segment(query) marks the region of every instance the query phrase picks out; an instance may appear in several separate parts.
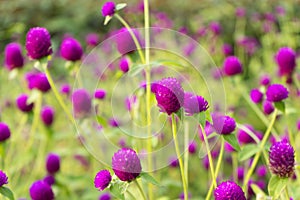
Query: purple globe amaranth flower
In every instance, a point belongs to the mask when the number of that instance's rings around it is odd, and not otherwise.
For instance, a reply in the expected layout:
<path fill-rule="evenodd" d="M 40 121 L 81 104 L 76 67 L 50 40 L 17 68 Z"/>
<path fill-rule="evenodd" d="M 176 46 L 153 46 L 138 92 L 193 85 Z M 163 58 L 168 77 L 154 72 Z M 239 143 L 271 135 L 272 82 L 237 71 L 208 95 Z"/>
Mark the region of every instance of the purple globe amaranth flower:
<path fill-rule="evenodd" d="M 177 79 L 173 78 L 169 77 L 171 78 L 165 78 L 153 84 L 151 89 L 154 93 L 159 107 L 161 108 L 160 112 L 165 112 L 169 115 L 176 112 L 180 109 L 184 102 L 184 92 L 181 85 Z"/>
<path fill-rule="evenodd" d="M 233 145 L 231 145 L 227 142 L 225 142 L 224 147 L 225 151 L 229 153 L 236 151 L 235 150 L 232 146 Z"/>
<path fill-rule="evenodd" d="M 214 190 L 214 194 L 215 200 L 246 200 L 246 198 L 243 191 L 240 186 L 235 183 L 231 181 L 225 181 L 227 182 L 223 182 L 217 186 L 218 187 Z"/>
<path fill-rule="evenodd" d="M 227 56 L 233 55 L 233 49 L 231 45 L 229 44 L 224 44 L 222 48 L 223 53 L 226 57 Z"/>
<path fill-rule="evenodd" d="M 27 104 L 28 96 L 26 94 L 22 94 L 18 96 L 16 100 L 16 104 L 17 106 L 22 112 L 27 113 L 31 111 L 32 111 L 34 105 L 33 103 Z"/>
<path fill-rule="evenodd" d="M 93 46 L 93 47 L 98 45 L 99 43 L 99 35 L 96 33 L 91 33 L 86 36 L 86 41 L 87 45 L 92 46 Z"/>
<path fill-rule="evenodd" d="M 129 182 L 137 178 L 141 172 L 142 169 L 140 160 L 136 153 L 133 149 L 127 148 L 122 148 L 113 155 L 112 160 L 112 168 L 118 178 L 123 181 L 127 181 Z"/>
<path fill-rule="evenodd" d="M 5 65 L 8 70 L 12 70 L 16 68 L 22 68 L 24 64 L 24 58 L 23 58 L 21 45 L 17 43 L 10 43 L 5 47 L 4 58 Z"/>
<path fill-rule="evenodd" d="M 50 106 L 44 106 L 41 111 L 41 118 L 43 122 L 46 126 L 51 126 L 53 122 L 55 113 L 54 108 L 53 108 Z"/>
<path fill-rule="evenodd" d="M 130 53 L 137 49 L 136 45 L 135 45 L 134 41 L 131 36 L 130 32 L 125 28 L 121 28 L 118 32 L 118 33 L 115 34 L 115 38 L 117 46 L 118 51 L 123 55 L 127 53 Z M 140 44 L 141 47 L 143 47 L 143 45 L 141 42 L 140 36 L 138 30 L 134 29 L 132 29 L 133 34 L 135 35 L 137 39 Z"/>
<path fill-rule="evenodd" d="M 261 165 L 257 167 L 256 172 L 256 173 L 258 177 L 262 177 L 263 178 L 267 175 L 268 171 L 267 167 L 263 165 Z"/>
<path fill-rule="evenodd" d="M 129 63 L 127 58 L 123 57 L 120 61 L 119 64 L 120 70 L 125 73 L 129 71 Z"/>
<path fill-rule="evenodd" d="M 209 26 L 211 31 L 216 35 L 219 35 L 221 33 L 222 29 L 221 24 L 220 26 L 219 22 L 211 22 Z"/>
<path fill-rule="evenodd" d="M 195 154 L 197 149 L 197 143 L 195 141 L 191 141 L 188 146 L 188 150 L 190 154 Z"/>
<path fill-rule="evenodd" d="M 103 190 L 108 187 L 108 186 L 110 183 L 112 179 L 110 172 L 107 170 L 102 170 L 100 171 L 96 174 L 96 175 L 94 179 L 94 184 L 95 188 L 100 189 L 98 190 Z"/>
<path fill-rule="evenodd" d="M 94 94 L 94 98 L 99 99 L 104 99 L 106 96 L 106 91 L 103 89 L 99 89 L 95 91 Z"/>
<path fill-rule="evenodd" d="M 271 85 L 267 88 L 266 95 L 268 101 L 274 102 L 278 102 L 283 100 L 287 98 L 289 93 L 287 89 L 283 85 L 279 84 L 273 84 Z"/>
<path fill-rule="evenodd" d="M 79 90 L 75 90 L 72 95 L 73 111 L 74 114 L 76 118 L 79 118 L 84 117 L 90 114 L 92 105 L 91 100 L 91 98 L 88 92 L 84 89 L 77 89 Z"/>
<path fill-rule="evenodd" d="M 106 2 L 102 7 L 102 14 L 104 17 L 109 16 L 114 16 L 112 15 L 116 12 L 115 11 L 116 6 L 114 2 Z"/>
<path fill-rule="evenodd" d="M 53 200 L 54 198 L 54 194 L 52 190 L 51 186 L 49 186 L 46 182 L 42 180 L 37 180 L 39 181 L 34 182 L 31 186 L 29 190 L 30 194 L 30 196 L 32 199 L 33 200 Z"/>
<path fill-rule="evenodd" d="M 238 167 L 237 170 L 237 177 L 239 181 L 243 181 L 245 173 L 245 171 L 243 167 Z"/>
<path fill-rule="evenodd" d="M 236 123 L 234 119 L 228 116 L 218 115 L 220 114 L 216 114 L 212 116 L 213 122 L 213 126 L 217 133 L 224 135 L 227 135 L 231 133 L 235 130 L 236 126 Z"/>
<path fill-rule="evenodd" d="M 28 87 L 30 90 L 35 89 L 36 89 L 44 93 L 48 92 L 51 88 L 51 87 L 45 74 L 43 73 L 31 73 L 31 72 L 26 74 L 26 78 L 28 83 Z"/>
<path fill-rule="evenodd" d="M 262 102 L 263 97 L 263 93 L 262 92 L 261 93 L 259 89 L 255 88 L 253 89 L 252 89 L 250 93 L 250 97 L 253 102 L 257 104 L 258 103 Z"/>
<path fill-rule="evenodd" d="M 40 59 L 47 56 L 52 54 L 51 39 L 51 37 L 47 29 L 42 27 L 34 27 L 36 28 L 31 28 L 28 32 L 26 36 L 26 42 L 25 46 L 27 51 L 28 56 L 32 59 Z"/>
<path fill-rule="evenodd" d="M 61 85 L 60 91 L 62 94 L 69 95 L 70 94 L 71 86 L 68 84 L 65 84 Z"/>
<path fill-rule="evenodd" d="M 1 188 L 4 184 L 8 184 L 8 178 L 6 174 L 1 170 L 0 171 L 0 186 Z"/>
<path fill-rule="evenodd" d="M 173 168 L 175 168 L 179 166 L 179 161 L 177 157 L 175 156 L 171 156 L 169 159 L 169 166 Z"/>
<path fill-rule="evenodd" d="M 279 68 L 279 75 L 282 76 L 291 76 L 296 66 L 296 54 L 294 50 L 288 47 L 283 47 L 279 49 L 275 57 L 277 63 Z"/>
<path fill-rule="evenodd" d="M 0 122 L 0 142 L 6 141 L 9 137 L 10 138 L 11 133 L 9 128 L 8 125 L 2 122 Z"/>
<path fill-rule="evenodd" d="M 260 84 L 264 86 L 266 86 L 270 84 L 271 80 L 270 76 L 268 75 L 262 75 L 260 78 Z"/>
<path fill-rule="evenodd" d="M 112 127 L 119 127 L 120 125 L 119 121 L 118 120 L 114 118 L 110 118 L 109 121 L 109 125 Z"/>
<path fill-rule="evenodd" d="M 60 159 L 59 155 L 53 153 L 49 153 L 51 154 L 48 154 L 46 161 L 46 167 L 47 171 L 49 174 L 53 174 L 57 173 L 60 169 Z"/>
<path fill-rule="evenodd" d="M 230 56 L 226 58 L 223 64 L 223 71 L 225 75 L 230 76 L 231 76 L 242 73 L 243 71 L 242 65 L 240 61 L 237 57 L 233 56 Z"/>
<path fill-rule="evenodd" d="M 83 50 L 80 43 L 74 38 L 70 37 L 68 37 L 64 39 L 61 45 L 60 50 L 61 57 L 65 59 L 66 60 L 71 61 L 75 61 L 80 60 L 83 54 Z"/>
<path fill-rule="evenodd" d="M 295 152 L 293 148 L 287 141 L 288 140 L 283 140 L 279 142 L 277 142 L 271 146 L 269 154 L 269 158 L 270 168 L 271 172 L 281 178 L 285 178 L 290 177 L 294 174 L 295 156 Z"/>
<path fill-rule="evenodd" d="M 241 17 L 240 18 L 244 17 L 246 13 L 246 9 L 242 7 L 238 7 L 237 9 L 236 7 L 236 12 L 235 12 L 237 17 Z"/>
<path fill-rule="evenodd" d="M 100 195 L 102 196 L 99 197 L 99 200 L 111 200 L 112 199 L 110 194 L 108 193 L 104 193 Z"/>
<path fill-rule="evenodd" d="M 274 110 L 275 109 L 272 103 L 272 102 L 266 100 L 266 101 L 263 102 L 263 110 L 266 115 L 267 115 L 271 114 Z"/>
<path fill-rule="evenodd" d="M 209 106 L 207 101 L 201 96 L 195 95 L 194 94 L 189 92 L 185 92 L 184 97 L 184 106 L 185 112 L 189 115 L 191 115 L 199 113 L 207 110 Z"/>
<path fill-rule="evenodd" d="M 48 175 L 44 177 L 43 181 L 45 182 L 50 186 L 52 186 L 55 182 L 55 177 L 52 175 Z"/>
<path fill-rule="evenodd" d="M 256 142 L 254 140 L 250 135 L 249 137 L 249 135 L 245 130 L 241 129 L 240 128 L 237 132 L 237 137 L 240 144 L 247 144 Z M 247 128 L 249 132 L 255 133 L 255 130 L 252 125 L 248 124 L 245 125 L 246 130 Z"/>

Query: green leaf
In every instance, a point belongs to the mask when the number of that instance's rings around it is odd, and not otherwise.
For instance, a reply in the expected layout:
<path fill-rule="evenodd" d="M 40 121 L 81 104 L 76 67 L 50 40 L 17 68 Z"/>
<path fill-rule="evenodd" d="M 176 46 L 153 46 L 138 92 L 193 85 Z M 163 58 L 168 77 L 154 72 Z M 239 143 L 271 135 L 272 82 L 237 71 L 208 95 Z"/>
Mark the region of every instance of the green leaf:
<path fill-rule="evenodd" d="M 105 118 L 101 116 L 96 116 L 97 120 L 98 123 L 103 126 L 107 126 L 107 122 Z"/>
<path fill-rule="evenodd" d="M 284 113 L 285 113 L 285 103 L 282 101 L 278 102 L 276 102 L 274 103 L 276 108 Z"/>
<path fill-rule="evenodd" d="M 110 191 L 113 195 L 114 196 L 118 199 L 125 200 L 124 194 L 122 194 L 122 191 L 118 184 L 114 184 L 110 186 Z"/>
<path fill-rule="evenodd" d="M 257 197 L 266 197 L 266 194 L 263 192 L 265 191 L 263 191 L 255 184 L 251 184 L 251 187 L 253 191 Z"/>
<path fill-rule="evenodd" d="M 203 127 L 204 130 L 206 122 L 206 117 L 205 112 L 200 112 L 198 115 L 198 120 L 199 124 Z"/>
<path fill-rule="evenodd" d="M 249 145 L 245 145 L 239 153 L 238 158 L 239 161 L 244 161 L 248 159 L 257 153 L 259 150 L 258 146 L 255 144 L 247 144 Z"/>
<path fill-rule="evenodd" d="M 4 196 L 11 200 L 14 200 L 14 196 L 13 193 L 9 188 L 5 187 L 1 186 L 3 187 L 0 187 L 0 193 Z"/>
<path fill-rule="evenodd" d="M 281 178 L 277 176 L 272 176 L 269 181 L 268 187 L 269 195 L 273 197 L 275 198 L 273 199 L 277 199 L 281 193 L 285 188 L 287 185 L 289 179 L 287 178 Z"/>
<path fill-rule="evenodd" d="M 181 121 L 182 121 L 184 117 L 184 113 L 183 108 L 180 108 L 176 113 L 176 114 Z"/>
<path fill-rule="evenodd" d="M 119 3 L 121 4 L 117 4 L 115 10 L 117 11 L 121 10 L 127 6 L 127 4 L 125 3 Z"/>
<path fill-rule="evenodd" d="M 223 135 L 224 139 L 237 151 L 240 151 L 241 150 L 237 139 L 235 134 L 231 134 L 227 135 Z"/>
<path fill-rule="evenodd" d="M 143 180 L 148 183 L 150 183 L 157 186 L 160 186 L 160 184 L 149 174 L 145 172 L 141 172 L 140 176 L 142 179 Z"/>
<path fill-rule="evenodd" d="M 207 121 L 211 123 L 212 123 L 212 117 L 208 109 L 206 112 L 205 110 L 206 120 Z"/>
<path fill-rule="evenodd" d="M 107 25 L 112 18 L 112 16 L 106 16 L 104 21 L 104 25 Z"/>

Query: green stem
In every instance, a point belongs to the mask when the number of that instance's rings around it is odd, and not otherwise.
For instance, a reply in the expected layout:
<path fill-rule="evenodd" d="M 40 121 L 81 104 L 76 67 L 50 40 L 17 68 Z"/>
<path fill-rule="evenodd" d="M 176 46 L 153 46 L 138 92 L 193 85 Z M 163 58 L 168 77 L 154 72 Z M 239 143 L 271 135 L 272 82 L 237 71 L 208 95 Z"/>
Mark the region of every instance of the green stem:
<path fill-rule="evenodd" d="M 232 152 L 231 159 L 232 157 L 232 165 L 233 169 L 232 167 L 233 171 L 232 172 L 234 181 L 237 183 L 238 182 L 237 171 L 238 165 L 237 154 L 236 152 Z"/>
<path fill-rule="evenodd" d="M 290 199 L 288 189 L 287 185 L 285 188 L 285 192 L 286 198 L 288 200 Z"/>
<path fill-rule="evenodd" d="M 212 182 L 213 180 L 212 185 L 215 187 L 217 187 L 216 179 L 214 170 L 214 166 L 212 157 L 209 147 L 208 141 L 205 130 L 204 129 L 202 126 L 203 125 L 200 125 L 201 131 L 202 131 L 205 144 L 208 156 L 210 169 L 212 178 Z"/>
<path fill-rule="evenodd" d="M 73 124 L 76 124 L 74 119 L 72 115 L 69 111 L 67 107 L 59 93 L 56 87 L 49 71 L 47 67 L 44 68 L 46 76 L 52 89 L 52 91 L 53 91 L 56 98 L 62 108 L 69 119 Z"/>
<path fill-rule="evenodd" d="M 138 188 L 138 189 L 140 192 L 144 200 L 147 200 L 146 196 L 141 186 L 137 180 L 134 181 L 136 185 Z"/>
<path fill-rule="evenodd" d="M 269 125 L 267 130 L 266 131 L 262 140 L 259 147 L 259 151 L 256 153 L 252 163 L 245 177 L 244 181 L 243 188 L 246 194 L 247 192 L 247 185 L 250 178 L 254 171 L 259 160 L 261 154 L 269 137 L 273 126 L 276 120 L 276 118 L 278 111 L 279 110 L 275 109 L 272 119 Z"/>
<path fill-rule="evenodd" d="M 114 16 L 126 27 L 130 34 L 137 48 L 137 50 L 143 64 L 144 63 L 145 65 L 145 58 L 142 51 L 141 52 L 141 47 L 139 42 L 136 36 L 132 30 L 132 29 L 129 25 L 119 14 L 115 13 Z"/>
<path fill-rule="evenodd" d="M 188 169 L 189 153 L 188 149 L 189 141 L 189 127 L 187 122 L 184 122 L 184 150 L 185 148 L 184 157 L 184 172 L 186 176 L 187 191 L 188 189 L 188 182 L 189 184 L 188 177 Z"/>
<path fill-rule="evenodd" d="M 175 146 L 175 148 L 177 156 L 179 163 L 179 165 L 182 181 L 184 193 L 184 200 L 187 200 L 188 198 L 188 192 L 187 187 L 186 180 L 184 172 L 182 159 L 180 153 L 177 137 L 177 129 L 176 124 L 175 115 L 176 114 L 172 113 L 172 128 L 173 138 Z"/>

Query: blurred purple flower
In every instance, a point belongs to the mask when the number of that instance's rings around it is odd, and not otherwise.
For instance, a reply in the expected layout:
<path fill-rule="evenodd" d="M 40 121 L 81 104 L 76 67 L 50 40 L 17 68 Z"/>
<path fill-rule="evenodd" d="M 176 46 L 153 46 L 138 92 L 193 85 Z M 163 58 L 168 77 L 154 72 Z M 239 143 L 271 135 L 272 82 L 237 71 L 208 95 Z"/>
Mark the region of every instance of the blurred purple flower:
<path fill-rule="evenodd" d="M 75 61 L 80 60 L 83 54 L 83 50 L 80 43 L 74 38 L 70 37 L 68 37 L 64 39 L 61 45 L 60 50 L 61 57 L 65 59 L 66 60 L 71 61 Z"/>
<path fill-rule="evenodd" d="M 21 45 L 17 43 L 10 43 L 6 45 L 4 55 L 5 65 L 9 71 L 14 69 L 17 68 L 22 68 L 24 64 L 24 58 L 23 58 Z"/>

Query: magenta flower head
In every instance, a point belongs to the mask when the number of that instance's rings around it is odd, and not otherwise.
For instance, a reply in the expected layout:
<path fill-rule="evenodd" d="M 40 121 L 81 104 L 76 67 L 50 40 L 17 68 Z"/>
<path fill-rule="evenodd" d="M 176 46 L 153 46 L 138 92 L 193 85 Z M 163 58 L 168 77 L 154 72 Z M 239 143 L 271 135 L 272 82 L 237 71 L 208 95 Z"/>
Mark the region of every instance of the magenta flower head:
<path fill-rule="evenodd" d="M 261 93 L 259 89 L 255 88 L 251 90 L 250 95 L 251 100 L 255 103 L 256 103 L 256 104 L 261 102 L 263 98 L 263 94 L 262 91 Z"/>
<path fill-rule="evenodd" d="M 231 45 L 229 44 L 224 44 L 222 48 L 223 52 L 223 53 L 225 56 L 229 56 L 233 54 L 233 49 Z"/>
<path fill-rule="evenodd" d="M 87 116 L 89 113 L 90 115 L 92 105 L 91 100 L 91 98 L 88 92 L 84 89 L 79 89 L 75 91 L 74 91 L 72 95 L 73 111 L 74 114 L 76 118 L 79 118 Z"/>
<path fill-rule="evenodd" d="M 294 173 L 295 158 L 294 157 L 295 152 L 293 148 L 287 141 L 288 140 L 283 140 L 279 142 L 277 142 L 271 146 L 269 153 L 269 157 L 270 169 L 272 173 L 282 178 L 284 178 L 291 177 Z"/>
<path fill-rule="evenodd" d="M 259 166 L 258 166 L 256 170 L 256 173 L 258 177 L 262 177 L 263 178 L 267 175 L 268 171 L 267 167 L 263 165 Z"/>
<path fill-rule="evenodd" d="M 39 181 L 34 182 L 31 186 L 29 190 L 30 194 L 30 196 L 32 199 L 33 200 L 54 200 L 54 194 L 52 190 L 51 186 L 49 186 L 46 182 L 42 180 L 37 180 Z"/>
<path fill-rule="evenodd" d="M 216 114 L 212 116 L 213 122 L 213 126 L 216 131 L 218 134 L 227 135 L 231 133 L 235 130 L 236 126 L 236 123 L 234 119 L 228 116 L 218 115 L 220 114 Z"/>
<path fill-rule="evenodd" d="M 225 75 L 230 76 L 236 75 L 242 73 L 243 71 L 242 65 L 240 61 L 237 57 L 233 56 L 230 56 L 226 58 L 223 64 L 223 73 L 224 71 Z"/>
<path fill-rule="evenodd" d="M 65 84 L 61 85 L 60 91 L 62 94 L 69 95 L 70 94 L 71 86 L 68 84 Z"/>
<path fill-rule="evenodd" d="M 266 101 L 263 102 L 263 110 L 266 115 L 267 115 L 271 114 L 274 110 L 275 109 L 272 103 L 272 102 L 266 100 Z"/>
<path fill-rule="evenodd" d="M 45 182 L 50 186 L 52 186 L 55 182 L 55 177 L 52 175 L 48 175 L 44 177 L 43 180 Z"/>
<path fill-rule="evenodd" d="M 195 141 L 191 141 L 188 146 L 188 150 L 190 154 L 195 154 L 197 149 L 197 143 Z"/>
<path fill-rule="evenodd" d="M 115 9 L 116 7 L 114 2 L 106 2 L 102 7 L 102 14 L 104 17 L 109 16 L 113 16 L 114 12 L 115 14 Z"/>
<path fill-rule="evenodd" d="M 18 96 L 16 100 L 16 104 L 17 106 L 22 112 L 27 113 L 31 111 L 32 111 L 34 105 L 33 103 L 27 104 L 28 96 L 26 94 L 22 94 Z"/>
<path fill-rule="evenodd" d="M 279 49 L 275 57 L 277 63 L 279 68 L 279 75 L 282 76 L 290 76 L 293 72 L 296 66 L 296 54 L 294 50 L 288 47 L 283 47 Z"/>
<path fill-rule="evenodd" d="M 125 28 L 121 28 L 116 34 L 115 37 L 118 51 L 123 55 L 127 53 L 130 53 L 137 49 L 136 45 L 135 45 L 134 41 L 131 36 L 129 31 Z M 141 43 L 140 36 L 138 30 L 134 29 L 132 29 L 133 32 L 141 46 L 142 48 L 143 46 Z"/>
<path fill-rule="evenodd" d="M 240 144 L 246 144 L 253 143 L 255 142 L 251 136 L 249 136 L 249 135 L 245 130 L 241 129 L 239 129 L 237 133 L 237 137 Z M 252 126 L 248 124 L 245 125 L 245 126 L 248 130 L 249 131 L 253 133 L 255 133 L 255 131 L 253 127 L 254 126 Z"/>
<path fill-rule="evenodd" d="M 94 184 L 95 188 L 100 189 L 98 190 L 103 190 L 108 187 L 108 186 L 110 183 L 112 179 L 110 172 L 107 170 L 102 170 L 100 171 L 96 174 L 96 175 L 94 179 Z"/>
<path fill-rule="evenodd" d="M 169 166 L 173 168 L 175 168 L 179 166 L 179 162 L 177 157 L 175 156 L 171 156 L 169 159 Z"/>
<path fill-rule="evenodd" d="M 99 200 L 111 200 L 112 199 L 110 193 L 103 193 L 99 198 Z"/>
<path fill-rule="evenodd" d="M 44 93 L 48 92 L 51 88 L 51 87 L 45 74 L 43 73 L 39 73 L 35 74 L 33 73 L 29 73 L 25 75 L 28 82 L 28 85 L 29 89 L 36 89 Z"/>
<path fill-rule="evenodd" d="M 46 161 L 46 168 L 48 173 L 50 174 L 54 174 L 58 172 L 60 168 L 60 159 L 59 155 L 53 153 L 49 153 L 51 154 L 48 154 Z"/>
<path fill-rule="evenodd" d="M 8 184 L 8 178 L 6 174 L 1 170 L 0 171 L 0 186 L 1 188 L 4 184 Z"/>
<path fill-rule="evenodd" d="M 194 94 L 189 92 L 185 92 L 184 97 L 184 108 L 187 115 L 191 115 L 199 113 L 205 111 L 209 108 L 208 102 L 201 96 L 195 95 Z"/>
<path fill-rule="evenodd" d="M 27 51 L 28 56 L 32 59 L 40 59 L 47 56 L 52 54 L 51 39 L 50 35 L 47 29 L 40 27 L 34 27 L 36 28 L 31 28 L 28 32 L 26 36 L 26 42 L 25 46 Z"/>
<path fill-rule="evenodd" d="M 246 14 L 246 9 L 242 7 L 238 7 L 237 9 L 236 7 L 236 16 L 241 18 L 245 16 Z"/>
<path fill-rule="evenodd" d="M 262 75 L 260 78 L 260 84 L 264 86 L 266 86 L 270 84 L 271 80 L 270 76 L 268 75 Z"/>
<path fill-rule="evenodd" d="M 129 71 L 129 63 L 127 58 L 123 57 L 120 61 L 119 64 L 120 70 L 125 73 Z"/>
<path fill-rule="evenodd" d="M 244 193 L 241 188 L 240 186 L 235 183 L 231 181 L 225 181 L 227 182 L 223 182 L 217 186 L 218 187 L 214 190 L 214 194 L 215 200 L 246 200 Z"/>
<path fill-rule="evenodd" d="M 216 35 L 219 35 L 220 34 L 222 29 L 221 25 L 217 22 L 211 22 L 209 28 L 210 26 L 210 30 Z"/>
<path fill-rule="evenodd" d="M 71 37 L 68 37 L 63 40 L 63 41 L 60 48 L 61 57 L 65 59 L 66 60 L 71 61 L 75 61 L 80 60 L 83 54 L 83 50 L 80 43 L 75 39 Z"/>
<path fill-rule="evenodd" d="M 99 89 L 95 91 L 94 94 L 94 98 L 99 99 L 104 99 L 106 96 L 106 91 L 103 89 Z"/>
<path fill-rule="evenodd" d="M 53 122 L 55 113 L 54 109 L 50 106 L 44 106 L 41 111 L 41 118 L 43 122 L 46 126 L 51 126 Z"/>
<path fill-rule="evenodd" d="M 112 168 L 118 178 L 123 181 L 127 181 L 129 182 L 137 178 L 141 172 L 142 169 L 140 160 L 136 153 L 133 149 L 127 148 L 122 148 L 113 155 L 112 160 Z"/>
<path fill-rule="evenodd" d="M 173 113 L 175 113 L 180 109 L 184 102 L 184 90 L 183 90 L 181 85 L 177 79 L 175 78 L 165 78 L 153 84 L 151 89 L 155 95 L 158 105 L 161 109 L 161 112 L 166 112 L 169 116 Z"/>
<path fill-rule="evenodd" d="M 4 56 L 5 60 L 5 66 L 6 66 L 8 70 L 12 70 L 16 68 L 22 68 L 24 64 L 24 59 L 22 55 L 22 49 L 20 44 L 16 43 L 9 43 L 5 48 Z"/>
<path fill-rule="evenodd" d="M 86 41 L 87 45 L 92 46 L 93 46 L 93 47 L 98 45 L 99 43 L 99 35 L 96 33 L 91 33 L 86 36 Z"/>
<path fill-rule="evenodd" d="M 9 127 L 7 126 L 8 125 L 2 122 L 0 122 L 0 142 L 6 141 L 9 137 L 10 138 L 11 133 Z"/>
<path fill-rule="evenodd" d="M 287 89 L 283 85 L 279 84 L 273 84 L 268 87 L 266 92 L 267 100 L 273 102 L 278 102 L 283 100 L 287 98 L 289 93 Z"/>

